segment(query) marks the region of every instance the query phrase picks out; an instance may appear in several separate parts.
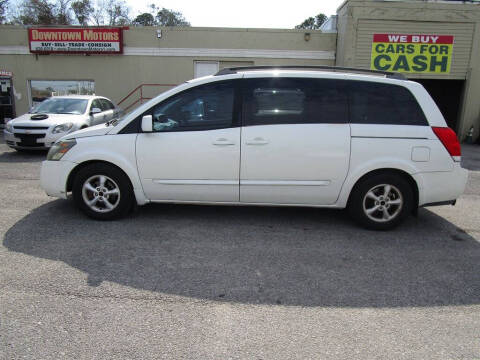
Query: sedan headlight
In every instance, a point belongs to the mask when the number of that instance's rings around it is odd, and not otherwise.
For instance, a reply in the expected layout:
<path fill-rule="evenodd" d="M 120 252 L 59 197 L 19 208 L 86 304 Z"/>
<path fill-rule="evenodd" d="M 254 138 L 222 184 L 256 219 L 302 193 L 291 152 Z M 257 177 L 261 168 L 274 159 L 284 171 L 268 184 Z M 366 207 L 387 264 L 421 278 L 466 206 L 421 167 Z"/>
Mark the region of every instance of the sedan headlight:
<path fill-rule="evenodd" d="M 6 130 L 11 133 L 13 133 L 13 121 L 8 121 L 6 124 Z"/>
<path fill-rule="evenodd" d="M 52 133 L 56 134 L 57 133 L 67 132 L 68 131 L 72 129 L 73 125 L 73 123 L 66 123 L 58 125 L 53 128 Z"/>
<path fill-rule="evenodd" d="M 74 139 L 70 139 L 68 140 L 60 141 L 55 143 L 50 149 L 47 155 L 47 160 L 53 161 L 57 161 L 61 159 L 72 147 L 76 145 L 76 140 Z"/>

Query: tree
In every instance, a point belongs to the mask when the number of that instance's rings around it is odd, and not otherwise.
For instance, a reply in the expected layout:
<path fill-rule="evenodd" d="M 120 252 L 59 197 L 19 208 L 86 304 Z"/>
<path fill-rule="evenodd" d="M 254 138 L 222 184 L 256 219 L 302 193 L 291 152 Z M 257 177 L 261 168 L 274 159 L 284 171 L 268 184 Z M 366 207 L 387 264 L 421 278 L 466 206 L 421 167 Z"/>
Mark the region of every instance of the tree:
<path fill-rule="evenodd" d="M 79 24 L 84 26 L 88 25 L 88 21 L 94 10 L 94 9 L 90 1 L 91 0 L 79 0 L 72 3 L 71 6 L 77 20 Z"/>
<path fill-rule="evenodd" d="M 51 3 L 47 0 L 24 0 L 20 6 L 18 18 L 13 21 L 27 25 L 54 25 L 57 21 L 55 5 Z"/>
<path fill-rule="evenodd" d="M 328 18 L 325 14 L 321 13 L 314 17 L 310 17 L 305 20 L 299 25 L 295 26 L 296 29 L 309 29 L 313 30 L 315 29 L 319 29 L 321 26 Z"/>
<path fill-rule="evenodd" d="M 16 15 L 10 16 L 13 23 L 28 25 L 70 25 L 72 21 L 70 3 L 73 0 L 56 0 L 55 4 L 47 0 L 23 0 L 23 1 L 18 8 Z"/>
<path fill-rule="evenodd" d="M 7 17 L 6 14 L 8 6 L 8 0 L 0 0 L 0 24 L 3 24 L 6 20 Z"/>
<path fill-rule="evenodd" d="M 108 21 L 108 25 L 112 26 L 119 25 L 125 25 L 130 22 L 129 17 L 129 8 L 124 0 L 107 0 L 106 4 L 107 4 L 106 10 Z"/>
<path fill-rule="evenodd" d="M 98 26 L 104 25 L 115 26 L 122 25 L 126 25 L 130 22 L 129 13 L 130 9 L 124 0 L 98 0 L 96 6 L 91 14 L 94 24 Z"/>
<path fill-rule="evenodd" d="M 152 26 L 156 25 L 156 22 L 154 16 L 150 13 L 142 13 L 135 18 L 133 22 L 134 25 L 143 26 Z"/>
<path fill-rule="evenodd" d="M 98 0 L 93 12 L 91 16 L 97 26 L 104 25 L 114 26 L 119 25 L 125 25 L 130 22 L 129 15 L 130 10 L 128 6 L 124 0 Z"/>
<path fill-rule="evenodd" d="M 154 4 L 149 5 L 150 11 L 141 14 L 137 16 L 133 22 L 134 25 L 143 26 L 190 26 L 190 23 L 186 20 L 181 12 L 171 10 L 164 8 L 159 8 Z"/>
<path fill-rule="evenodd" d="M 105 17 L 105 12 L 104 10 L 106 5 L 105 4 L 105 0 L 97 0 L 97 2 L 91 14 L 91 16 L 94 20 L 94 24 L 98 26 L 106 24 L 105 23 L 104 19 Z"/>
<path fill-rule="evenodd" d="M 184 17 L 182 13 L 164 8 L 162 8 L 162 9 L 158 11 L 155 17 L 157 24 L 157 25 L 164 26 L 190 26 L 190 24 Z"/>
<path fill-rule="evenodd" d="M 56 6 L 56 24 L 63 25 L 68 25 L 72 24 L 71 9 L 70 4 L 71 0 L 55 0 L 57 1 Z"/>
<path fill-rule="evenodd" d="M 125 0 L 96 0 L 95 4 L 92 3 L 93 0 L 21 0 L 20 6 L 14 6 L 16 12 L 12 12 L 10 8 L 7 16 L 7 5 L 9 0 L 0 0 L 0 23 L 6 22 L 7 18 L 13 23 L 27 25 L 70 25 L 78 22 L 81 26 L 86 26 L 92 23 L 98 26 L 106 25 L 113 26 L 122 26 L 131 23 L 129 16 L 130 9 Z M 190 26 L 189 22 L 185 19 L 182 13 L 164 8 L 160 8 L 152 4 L 149 11 L 138 15 L 133 22 L 134 25 L 143 26 Z"/>

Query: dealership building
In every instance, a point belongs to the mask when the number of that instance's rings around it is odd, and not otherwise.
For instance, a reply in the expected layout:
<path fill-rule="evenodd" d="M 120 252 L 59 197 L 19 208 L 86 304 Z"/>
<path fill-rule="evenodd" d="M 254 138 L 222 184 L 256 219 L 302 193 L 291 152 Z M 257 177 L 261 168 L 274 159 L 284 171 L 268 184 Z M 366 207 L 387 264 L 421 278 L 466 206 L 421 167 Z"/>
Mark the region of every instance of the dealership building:
<path fill-rule="evenodd" d="M 8 119 L 26 112 L 32 106 L 50 96 L 67 94 L 94 93 L 110 98 L 125 110 L 131 109 L 157 94 L 189 79 L 214 73 L 225 67 L 259 65 L 327 65 L 402 72 L 409 78 L 423 84 L 437 103 L 449 124 L 464 141 L 473 131 L 473 138 L 478 137 L 480 125 L 480 3 L 460 1 L 397 1 L 347 0 L 339 8 L 336 15 L 330 18 L 321 30 L 252 29 L 177 27 L 136 27 L 120 28 L 44 27 L 0 26 L 0 124 Z"/>

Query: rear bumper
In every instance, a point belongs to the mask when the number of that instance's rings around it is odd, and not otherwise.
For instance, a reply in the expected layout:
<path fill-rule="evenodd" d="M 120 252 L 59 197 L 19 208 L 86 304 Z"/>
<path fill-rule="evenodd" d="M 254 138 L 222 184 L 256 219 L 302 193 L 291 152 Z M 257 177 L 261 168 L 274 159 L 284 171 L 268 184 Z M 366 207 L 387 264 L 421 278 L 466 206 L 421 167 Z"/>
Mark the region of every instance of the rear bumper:
<path fill-rule="evenodd" d="M 454 206 L 456 204 L 456 200 L 447 200 L 449 201 L 444 201 L 432 203 L 426 203 L 420 206 L 422 206 L 422 207 L 439 206 L 450 205 Z"/>
<path fill-rule="evenodd" d="M 445 172 L 430 172 L 420 173 L 413 175 L 419 187 L 419 206 L 429 206 L 429 204 L 444 203 L 451 203 L 463 194 L 468 180 L 468 170 L 462 168 L 459 163 L 455 163 L 453 171 Z"/>
<path fill-rule="evenodd" d="M 66 186 L 68 177 L 70 173 L 77 164 L 72 162 L 66 161 L 49 161 L 47 160 L 42 162 L 41 172 L 40 177 L 41 186 L 49 196 L 64 198 L 68 197 L 67 196 Z"/>

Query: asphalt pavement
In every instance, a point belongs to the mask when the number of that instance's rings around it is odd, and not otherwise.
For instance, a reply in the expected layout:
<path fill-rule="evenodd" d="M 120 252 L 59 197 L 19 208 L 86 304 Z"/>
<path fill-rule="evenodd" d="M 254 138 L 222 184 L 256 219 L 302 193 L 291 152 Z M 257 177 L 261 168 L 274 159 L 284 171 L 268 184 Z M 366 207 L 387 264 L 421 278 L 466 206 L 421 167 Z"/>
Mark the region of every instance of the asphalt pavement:
<path fill-rule="evenodd" d="M 302 208 L 165 205 L 152 204 L 140 208 L 128 218 L 111 222 L 100 222 L 87 219 L 73 205 L 73 201 L 48 198 L 38 184 L 39 170 L 46 153 L 17 153 L 0 141 L 0 358 L 11 359 L 231 359 L 480 359 L 480 145 L 463 146 L 463 163 L 470 171 L 467 189 L 456 205 L 425 208 L 394 231 L 386 232 L 367 231 L 354 225 L 344 211 Z"/>

